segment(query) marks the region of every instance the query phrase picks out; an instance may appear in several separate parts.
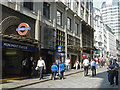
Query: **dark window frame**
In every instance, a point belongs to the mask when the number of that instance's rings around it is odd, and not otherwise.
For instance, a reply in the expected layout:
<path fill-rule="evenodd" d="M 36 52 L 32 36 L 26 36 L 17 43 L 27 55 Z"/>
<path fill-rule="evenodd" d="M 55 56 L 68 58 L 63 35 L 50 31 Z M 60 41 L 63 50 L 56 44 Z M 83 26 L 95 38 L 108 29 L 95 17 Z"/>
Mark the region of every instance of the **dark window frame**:
<path fill-rule="evenodd" d="M 23 7 L 24 7 L 30 10 L 33 10 L 33 2 L 23 2 Z"/>
<path fill-rule="evenodd" d="M 43 5 L 43 16 L 48 19 L 50 19 L 50 4 L 46 2 L 44 2 Z"/>

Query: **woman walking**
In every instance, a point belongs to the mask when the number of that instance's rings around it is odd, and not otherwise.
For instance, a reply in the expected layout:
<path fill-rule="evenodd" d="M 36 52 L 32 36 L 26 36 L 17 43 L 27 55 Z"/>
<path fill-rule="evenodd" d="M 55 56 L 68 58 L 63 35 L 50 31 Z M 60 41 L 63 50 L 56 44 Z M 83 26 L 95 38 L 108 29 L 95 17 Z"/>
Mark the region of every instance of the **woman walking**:
<path fill-rule="evenodd" d="M 76 59 L 75 64 L 76 70 L 78 70 L 79 61 L 77 60 Z"/>

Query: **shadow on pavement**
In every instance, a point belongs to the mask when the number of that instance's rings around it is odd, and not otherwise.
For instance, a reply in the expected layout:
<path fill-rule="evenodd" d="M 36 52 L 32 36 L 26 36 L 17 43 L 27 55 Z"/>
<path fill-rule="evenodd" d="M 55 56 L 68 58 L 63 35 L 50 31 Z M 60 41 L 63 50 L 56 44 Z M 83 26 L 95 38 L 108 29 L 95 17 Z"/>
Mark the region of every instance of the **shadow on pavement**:
<path fill-rule="evenodd" d="M 102 82 L 100 88 L 113 88 L 113 89 L 116 89 L 117 88 L 117 90 L 119 90 L 120 89 L 120 78 L 119 78 L 119 85 L 116 86 L 116 83 L 114 83 L 114 87 L 111 87 L 108 80 L 108 73 L 106 71 L 101 73 L 97 73 L 97 75 L 93 77 L 93 76 L 90 76 L 90 78 L 103 78 L 103 80 Z M 120 77 L 120 70 L 119 70 L 119 77 Z M 114 79 L 114 82 L 115 82 L 115 79 Z M 98 83 L 96 82 L 96 83 Z M 119 88 L 119 89 L 118 88 Z"/>

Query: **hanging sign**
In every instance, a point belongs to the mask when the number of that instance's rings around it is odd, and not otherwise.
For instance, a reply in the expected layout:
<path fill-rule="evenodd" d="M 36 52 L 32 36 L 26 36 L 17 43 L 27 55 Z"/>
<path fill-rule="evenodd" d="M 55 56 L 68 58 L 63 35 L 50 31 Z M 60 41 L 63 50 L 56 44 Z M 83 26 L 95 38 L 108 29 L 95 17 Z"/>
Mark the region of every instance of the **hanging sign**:
<path fill-rule="evenodd" d="M 30 28 L 28 24 L 26 23 L 21 23 L 16 30 L 17 31 L 19 35 L 26 35 L 28 31 L 29 29 L 30 31 Z"/>

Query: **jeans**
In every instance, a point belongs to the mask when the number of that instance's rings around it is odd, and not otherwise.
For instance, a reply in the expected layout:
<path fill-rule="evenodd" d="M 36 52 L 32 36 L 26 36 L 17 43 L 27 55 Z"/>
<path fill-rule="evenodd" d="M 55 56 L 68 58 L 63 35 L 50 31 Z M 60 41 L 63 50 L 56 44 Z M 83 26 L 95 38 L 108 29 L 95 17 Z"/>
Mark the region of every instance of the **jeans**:
<path fill-rule="evenodd" d="M 40 73 L 40 80 L 42 77 L 43 65 L 42 67 L 38 67 L 40 68 L 38 69 Z"/>
<path fill-rule="evenodd" d="M 51 79 L 55 79 L 55 78 L 57 71 L 52 71 L 52 75 Z"/>
<path fill-rule="evenodd" d="M 119 75 L 118 71 L 114 71 L 114 76 L 116 81 L 116 85 L 118 85 L 118 73 Z"/>
<path fill-rule="evenodd" d="M 86 76 L 88 73 L 88 66 L 84 66 L 84 75 Z"/>
<path fill-rule="evenodd" d="M 92 76 L 96 76 L 96 67 L 94 66 L 91 67 L 92 72 Z"/>
<path fill-rule="evenodd" d="M 64 79 L 64 70 L 60 72 L 60 79 Z"/>
<path fill-rule="evenodd" d="M 110 71 L 108 73 L 108 80 L 110 83 L 110 85 L 114 84 L 114 73 Z"/>
<path fill-rule="evenodd" d="M 69 71 L 70 65 L 68 63 L 67 67 L 67 71 Z"/>

